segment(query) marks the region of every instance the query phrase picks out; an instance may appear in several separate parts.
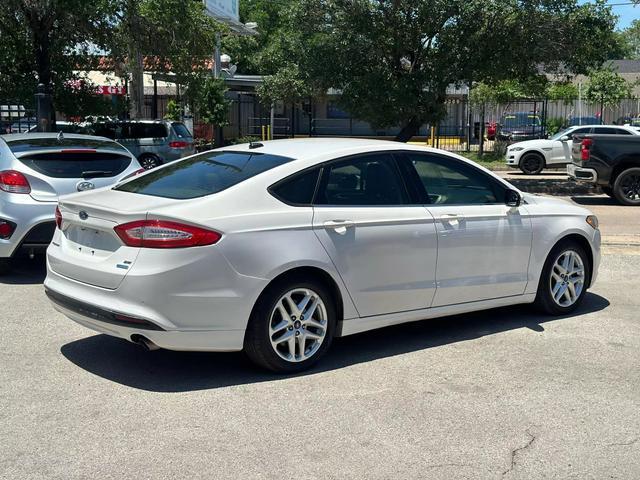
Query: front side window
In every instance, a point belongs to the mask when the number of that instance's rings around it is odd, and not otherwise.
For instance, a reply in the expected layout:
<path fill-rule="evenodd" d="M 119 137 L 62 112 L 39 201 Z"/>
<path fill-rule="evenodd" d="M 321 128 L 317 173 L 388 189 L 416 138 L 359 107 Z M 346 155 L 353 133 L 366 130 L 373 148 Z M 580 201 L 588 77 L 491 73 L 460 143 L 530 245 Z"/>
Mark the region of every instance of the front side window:
<path fill-rule="evenodd" d="M 171 164 L 148 173 L 114 188 L 115 190 L 159 197 L 178 199 L 189 199 L 214 194 L 266 171 L 292 161 L 291 158 L 273 155 L 238 152 L 206 152 Z"/>
<path fill-rule="evenodd" d="M 325 166 L 323 179 L 315 204 L 322 205 L 368 206 L 379 205 L 401 205 L 409 203 L 407 193 L 402 179 L 391 155 L 382 153 L 364 155 L 341 161 Z"/>
<path fill-rule="evenodd" d="M 503 203 L 504 196 L 506 188 L 500 185 L 482 172 L 470 166 L 452 159 L 431 155 L 408 153 L 407 156 L 414 167 L 427 193 L 431 204 L 463 205 Z"/>

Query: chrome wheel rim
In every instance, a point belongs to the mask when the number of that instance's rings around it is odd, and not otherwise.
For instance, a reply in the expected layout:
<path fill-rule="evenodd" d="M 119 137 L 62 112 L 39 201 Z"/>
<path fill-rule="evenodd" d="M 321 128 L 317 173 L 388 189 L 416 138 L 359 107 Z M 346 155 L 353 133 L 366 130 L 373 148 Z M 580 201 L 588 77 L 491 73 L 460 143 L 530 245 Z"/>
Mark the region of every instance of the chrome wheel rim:
<path fill-rule="evenodd" d="M 272 348 L 279 357 L 288 362 L 301 362 L 310 358 L 318 352 L 326 336 L 328 321 L 326 307 L 320 296 L 311 289 L 303 288 L 298 288 L 289 291 L 280 298 L 271 312 L 269 324 L 269 335 Z"/>
<path fill-rule="evenodd" d="M 580 255 L 575 250 L 568 250 L 561 253 L 554 263 L 551 273 L 550 289 L 552 298 L 556 304 L 562 307 L 569 307 L 576 303 L 582 292 L 584 287 L 585 275 L 584 263 Z"/>
<path fill-rule="evenodd" d="M 155 168 L 158 164 L 156 159 L 151 157 L 145 157 L 141 162 L 141 166 L 145 169 L 149 170 Z"/>

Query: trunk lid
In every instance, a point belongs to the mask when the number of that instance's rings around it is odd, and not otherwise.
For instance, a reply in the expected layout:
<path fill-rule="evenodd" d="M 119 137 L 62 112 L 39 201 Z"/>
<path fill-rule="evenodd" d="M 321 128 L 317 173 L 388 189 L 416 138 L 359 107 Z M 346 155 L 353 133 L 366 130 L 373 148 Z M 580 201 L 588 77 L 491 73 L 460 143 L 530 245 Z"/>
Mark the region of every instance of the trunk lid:
<path fill-rule="evenodd" d="M 49 249 L 49 261 L 51 269 L 55 272 L 77 281 L 108 289 L 117 289 L 135 263 L 141 249 L 124 245 L 113 229 L 119 224 L 145 219 L 152 203 L 157 207 L 159 199 L 115 191 L 108 188 L 100 191 L 66 196 L 60 199 L 59 207 L 63 218 L 62 230 L 54 238 L 54 248 Z"/>

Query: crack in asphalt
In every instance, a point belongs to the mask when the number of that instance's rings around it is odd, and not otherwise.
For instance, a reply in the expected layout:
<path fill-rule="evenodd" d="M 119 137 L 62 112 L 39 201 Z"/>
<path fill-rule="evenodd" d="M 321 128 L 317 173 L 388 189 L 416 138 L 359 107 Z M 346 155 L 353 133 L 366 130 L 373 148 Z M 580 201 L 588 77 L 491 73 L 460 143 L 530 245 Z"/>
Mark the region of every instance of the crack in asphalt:
<path fill-rule="evenodd" d="M 503 478 L 515 468 L 516 462 L 516 456 L 521 452 L 525 450 L 531 446 L 534 442 L 537 436 L 533 435 L 527 428 L 526 433 L 530 438 L 528 442 L 523 446 L 516 448 L 511 451 L 511 458 L 510 465 L 508 469 L 502 472 L 502 476 Z"/>
<path fill-rule="evenodd" d="M 640 440 L 640 437 L 637 437 L 627 442 L 617 443 L 612 443 L 607 445 L 608 447 L 617 446 L 629 446 L 634 444 Z"/>

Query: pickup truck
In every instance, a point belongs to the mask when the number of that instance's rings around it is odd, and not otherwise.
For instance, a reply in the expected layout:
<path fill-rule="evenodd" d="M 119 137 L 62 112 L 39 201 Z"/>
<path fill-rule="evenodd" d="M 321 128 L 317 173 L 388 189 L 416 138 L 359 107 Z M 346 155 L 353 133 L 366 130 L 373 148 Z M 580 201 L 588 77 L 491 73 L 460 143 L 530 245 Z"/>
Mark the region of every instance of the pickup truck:
<path fill-rule="evenodd" d="M 640 136 L 630 135 L 596 134 L 587 134 L 573 136 L 572 153 L 572 163 L 567 166 L 567 172 L 570 178 L 599 185 L 605 193 L 624 205 L 640 206 Z"/>

